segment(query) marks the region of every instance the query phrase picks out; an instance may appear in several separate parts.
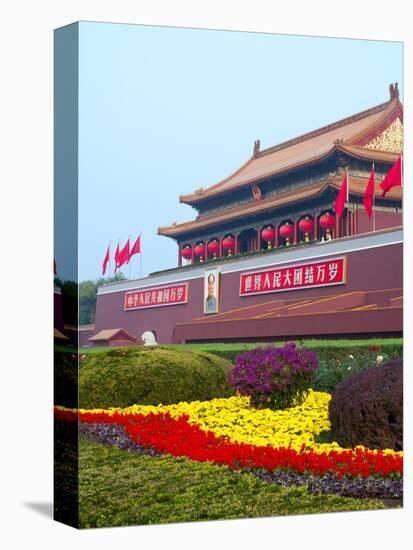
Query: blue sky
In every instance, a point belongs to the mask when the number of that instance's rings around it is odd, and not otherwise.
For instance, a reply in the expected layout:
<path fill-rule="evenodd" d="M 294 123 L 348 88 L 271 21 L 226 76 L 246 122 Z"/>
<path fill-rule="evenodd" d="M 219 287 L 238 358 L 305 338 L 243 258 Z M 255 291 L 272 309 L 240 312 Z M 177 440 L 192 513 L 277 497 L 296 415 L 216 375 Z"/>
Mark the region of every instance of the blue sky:
<path fill-rule="evenodd" d="M 177 246 L 173 240 L 157 235 L 157 227 L 195 218 L 196 213 L 190 206 L 179 203 L 178 196 L 215 183 L 234 171 L 251 156 L 254 140 L 261 139 L 262 149 L 388 100 L 388 83 L 398 81 L 402 99 L 403 52 L 402 43 L 305 37 L 296 36 L 81 22 L 79 39 L 79 280 L 99 278 L 107 245 L 111 241 L 112 257 L 119 238 L 122 245 L 131 234 L 132 241 L 142 231 L 142 274 L 177 266 Z M 131 264 L 131 277 L 136 278 L 141 270 L 137 255 Z"/>

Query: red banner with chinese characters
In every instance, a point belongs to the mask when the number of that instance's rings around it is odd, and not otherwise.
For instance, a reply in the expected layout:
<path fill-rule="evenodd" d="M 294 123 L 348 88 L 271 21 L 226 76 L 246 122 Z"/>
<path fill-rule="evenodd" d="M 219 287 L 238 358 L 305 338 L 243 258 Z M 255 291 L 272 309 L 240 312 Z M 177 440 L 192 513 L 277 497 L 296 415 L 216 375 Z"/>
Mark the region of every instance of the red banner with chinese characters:
<path fill-rule="evenodd" d="M 297 265 L 284 266 L 279 268 L 241 274 L 240 283 L 240 296 L 260 294 L 299 289 L 334 285 L 345 284 L 346 280 L 346 257 L 343 257 L 330 260 L 321 261 Z"/>
<path fill-rule="evenodd" d="M 144 289 L 125 293 L 124 306 L 124 310 L 129 310 L 156 307 L 182 304 L 187 303 L 188 297 L 188 283 L 184 283 L 182 284 L 153 289 Z"/>

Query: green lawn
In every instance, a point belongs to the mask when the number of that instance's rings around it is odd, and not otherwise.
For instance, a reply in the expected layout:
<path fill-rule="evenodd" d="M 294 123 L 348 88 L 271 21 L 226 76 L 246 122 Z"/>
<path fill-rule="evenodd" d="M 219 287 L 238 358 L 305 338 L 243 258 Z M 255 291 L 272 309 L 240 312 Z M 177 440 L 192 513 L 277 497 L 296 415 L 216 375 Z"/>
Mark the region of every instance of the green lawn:
<path fill-rule="evenodd" d="M 305 487 L 286 488 L 268 484 L 250 475 L 230 471 L 225 467 L 167 456 L 153 457 L 106 446 L 81 439 L 79 449 L 79 473 L 80 527 L 85 528 L 225 519 L 342 511 L 382 509 L 384 505 L 379 500 L 359 500 L 336 496 L 310 496 Z"/>
<path fill-rule="evenodd" d="M 372 338 L 370 339 L 337 339 L 333 340 L 325 339 L 312 339 L 303 341 L 304 345 L 310 349 L 329 348 L 339 348 L 364 347 L 388 345 L 402 345 L 404 339 L 400 338 Z M 213 343 L 191 344 L 183 344 L 188 349 L 194 349 L 206 351 L 240 351 L 252 349 L 258 346 L 265 346 L 269 344 L 268 342 L 265 343 Z M 110 347 L 92 347 L 88 348 L 79 348 L 81 354 L 99 353 L 116 348 Z M 75 348 L 71 348 L 58 345 L 54 347 L 59 351 L 69 351 L 73 353 Z M 180 348 L 182 344 L 169 344 L 162 347 L 171 348 Z M 281 345 L 285 343 L 285 340 L 273 341 L 273 345 Z M 299 344 L 302 342 L 295 341 Z"/>

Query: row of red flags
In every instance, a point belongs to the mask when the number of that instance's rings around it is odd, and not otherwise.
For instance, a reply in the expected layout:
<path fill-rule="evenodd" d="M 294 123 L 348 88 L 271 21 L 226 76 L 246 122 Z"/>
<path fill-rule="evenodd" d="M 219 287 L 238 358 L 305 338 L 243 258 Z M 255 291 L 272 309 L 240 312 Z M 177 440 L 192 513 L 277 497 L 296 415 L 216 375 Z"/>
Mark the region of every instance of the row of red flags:
<path fill-rule="evenodd" d="M 391 168 L 383 180 L 380 184 L 382 190 L 381 197 L 384 197 L 391 188 L 398 186 L 402 186 L 402 157 L 399 157 L 395 164 Z M 335 211 L 339 219 L 341 219 L 345 208 L 345 203 L 348 202 L 349 192 L 349 180 L 347 171 L 345 176 L 335 202 Z M 363 196 L 363 203 L 369 218 L 371 218 L 373 208 L 374 196 L 374 165 L 373 163 L 372 171 Z"/>
<path fill-rule="evenodd" d="M 125 264 L 128 264 L 130 260 L 135 254 L 139 254 L 141 251 L 141 240 L 140 235 L 136 240 L 131 249 L 130 246 L 130 237 L 127 241 L 123 248 L 121 250 L 118 242 L 114 257 L 115 263 L 115 273 L 121 267 Z M 104 258 L 102 266 L 102 275 L 105 275 L 109 261 L 110 257 L 110 245 L 108 245 L 105 257 Z"/>

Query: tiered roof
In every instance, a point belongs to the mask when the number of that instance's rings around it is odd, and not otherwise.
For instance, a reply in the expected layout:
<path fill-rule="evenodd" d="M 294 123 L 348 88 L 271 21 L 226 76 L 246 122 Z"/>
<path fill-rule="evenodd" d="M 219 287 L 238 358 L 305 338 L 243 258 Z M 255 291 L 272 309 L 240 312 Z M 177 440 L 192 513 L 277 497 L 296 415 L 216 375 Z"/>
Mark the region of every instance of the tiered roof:
<path fill-rule="evenodd" d="M 398 87 L 390 85 L 390 97 L 389 101 L 306 134 L 261 151 L 259 147 L 259 141 L 255 143 L 253 156 L 235 172 L 225 179 L 205 189 L 199 189 L 187 195 L 180 196 L 180 202 L 195 206 L 204 200 L 256 184 L 266 179 L 327 159 L 337 151 L 341 151 L 355 158 L 392 163 L 397 160 L 399 153 L 370 148 L 368 145 L 397 119 L 403 120 L 403 107 L 399 100 Z M 250 203 L 210 215 L 203 215 L 193 221 L 158 228 L 158 233 L 167 236 L 177 236 L 193 228 L 200 228 L 222 221 L 226 221 L 278 206 L 310 198 L 323 192 L 329 187 L 339 188 L 340 183 L 334 176 L 326 180 L 255 202 Z M 350 193 L 363 194 L 366 183 L 365 179 L 350 177 Z M 400 188 L 387 194 L 387 198 L 400 199 Z"/>

